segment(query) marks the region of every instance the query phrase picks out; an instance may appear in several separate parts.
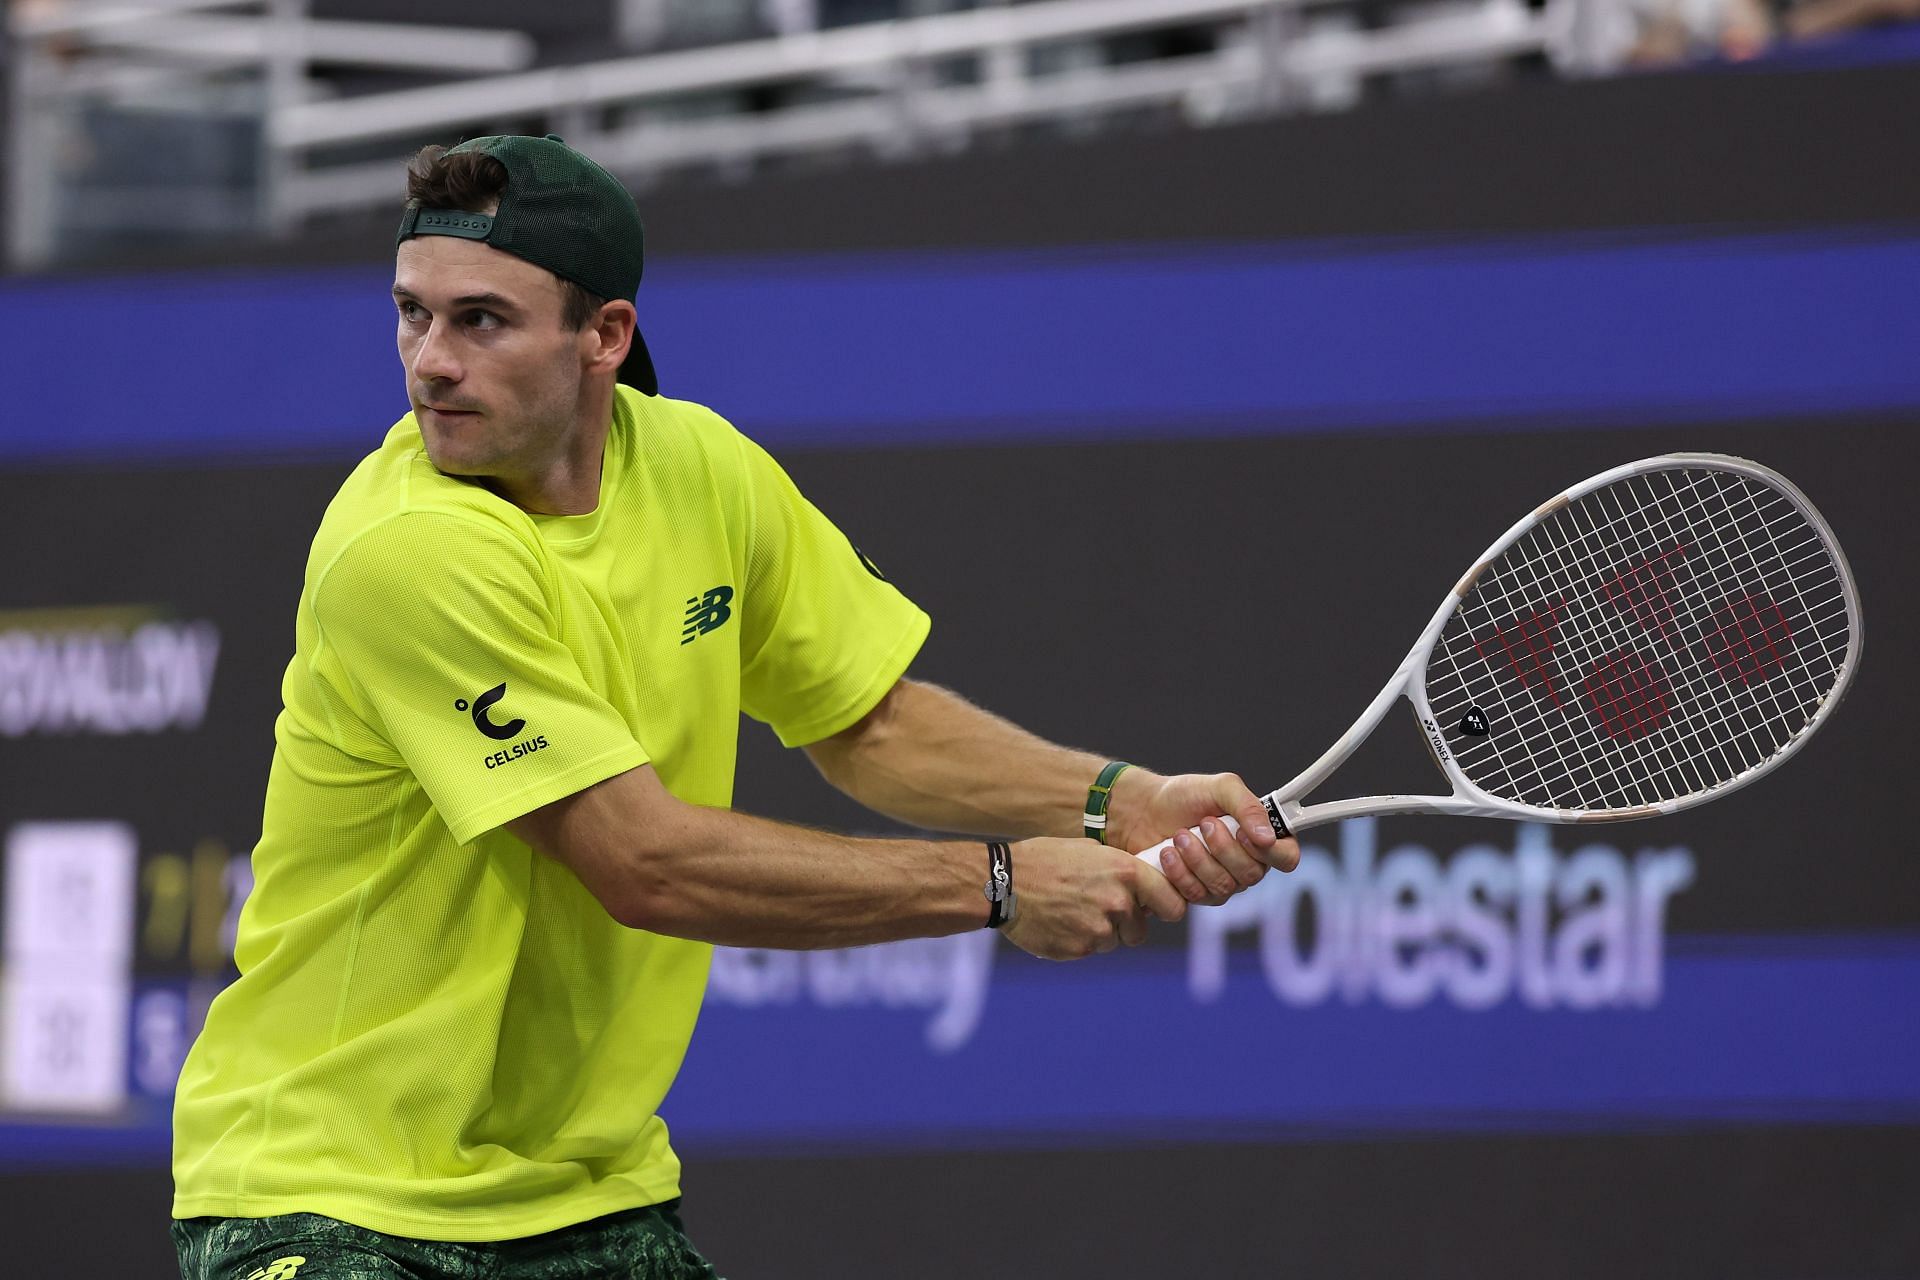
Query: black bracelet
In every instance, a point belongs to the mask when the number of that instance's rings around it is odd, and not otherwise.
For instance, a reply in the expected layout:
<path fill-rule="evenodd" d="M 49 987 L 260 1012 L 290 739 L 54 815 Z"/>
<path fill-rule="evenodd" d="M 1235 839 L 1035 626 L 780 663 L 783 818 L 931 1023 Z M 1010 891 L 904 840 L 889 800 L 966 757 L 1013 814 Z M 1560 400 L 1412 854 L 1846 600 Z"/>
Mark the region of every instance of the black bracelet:
<path fill-rule="evenodd" d="M 990 905 L 989 916 L 984 927 L 997 929 L 1011 921 L 1015 910 L 1015 898 L 1013 890 L 1010 847 L 1004 842 L 987 842 L 990 875 L 983 891 Z"/>

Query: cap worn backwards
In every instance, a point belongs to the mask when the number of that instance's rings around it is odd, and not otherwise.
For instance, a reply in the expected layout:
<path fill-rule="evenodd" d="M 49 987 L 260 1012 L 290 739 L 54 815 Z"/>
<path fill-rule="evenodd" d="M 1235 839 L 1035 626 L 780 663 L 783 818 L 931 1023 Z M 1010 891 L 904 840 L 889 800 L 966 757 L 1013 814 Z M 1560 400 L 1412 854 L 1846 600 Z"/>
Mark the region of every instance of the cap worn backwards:
<path fill-rule="evenodd" d="M 631 299 L 636 295 L 643 271 L 644 232 L 638 210 L 628 190 L 602 167 L 551 134 L 542 138 L 508 135 L 475 138 L 451 148 L 447 154 L 477 153 L 490 156 L 506 168 L 507 182 L 493 214 L 409 205 L 402 218 L 395 244 L 419 235 L 442 235 L 477 240 L 541 267 L 605 299 Z M 636 330 L 618 379 L 648 394 L 658 394 L 657 375 L 642 337 Z"/>

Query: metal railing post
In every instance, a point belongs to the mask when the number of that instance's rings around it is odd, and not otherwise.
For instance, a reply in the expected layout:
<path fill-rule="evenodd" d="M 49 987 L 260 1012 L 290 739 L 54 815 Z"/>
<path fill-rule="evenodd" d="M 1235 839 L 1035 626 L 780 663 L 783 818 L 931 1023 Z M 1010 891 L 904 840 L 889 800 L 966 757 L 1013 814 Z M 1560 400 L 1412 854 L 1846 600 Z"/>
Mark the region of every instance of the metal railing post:
<path fill-rule="evenodd" d="M 276 238 L 288 238 L 298 230 L 302 218 L 289 199 L 290 179 L 300 166 L 293 152 L 277 140 L 274 122 L 303 100 L 306 55 L 304 23 L 308 0 L 268 0 L 269 39 L 262 80 L 262 107 L 259 119 L 259 131 L 256 203 L 262 228 Z"/>
<path fill-rule="evenodd" d="M 32 37 L 22 35 L 13 42 L 11 73 L 8 78 L 9 107 L 6 146 L 8 216 L 6 222 L 8 264 L 17 269 L 42 265 L 53 257 L 57 187 L 55 131 L 60 127 L 46 83 L 59 73 Z"/>

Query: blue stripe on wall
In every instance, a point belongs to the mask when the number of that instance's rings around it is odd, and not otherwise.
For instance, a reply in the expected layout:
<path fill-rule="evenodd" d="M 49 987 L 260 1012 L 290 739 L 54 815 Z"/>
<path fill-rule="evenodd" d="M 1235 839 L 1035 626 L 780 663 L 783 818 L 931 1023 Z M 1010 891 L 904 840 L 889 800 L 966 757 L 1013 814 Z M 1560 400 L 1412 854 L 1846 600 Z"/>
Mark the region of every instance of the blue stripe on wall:
<path fill-rule="evenodd" d="M 1218 999 L 1193 999 L 1181 949 L 1139 949 L 1068 967 L 1033 961 L 1000 944 L 977 1024 L 942 1051 L 929 1044 L 934 1010 L 915 997 L 913 975 L 902 971 L 848 999 L 860 975 L 811 976 L 799 991 L 750 1007 L 710 998 L 684 1069 L 663 1111 L 684 1150 L 1103 1144 L 1202 1137 L 1253 1140 L 1299 1134 L 1643 1129 L 1709 1123 L 1920 1123 L 1920 1032 L 1912 1017 L 1913 992 L 1920 989 L 1920 934 L 1673 938 L 1658 1003 L 1601 1009 L 1531 1008 L 1514 998 L 1475 1012 L 1438 1000 L 1411 1010 L 1332 999 L 1309 1008 L 1284 1006 L 1264 985 L 1251 941 L 1239 945 Z M 168 1148 L 165 1098 L 138 1098 L 133 1115 L 100 1125 L 0 1124 L 0 1168 L 164 1161 Z"/>
<path fill-rule="evenodd" d="M 1002 951 L 978 1032 L 957 1052 L 931 1054 L 923 1043 L 924 1019 L 896 1009 L 729 1008 L 710 1002 L 666 1114 L 680 1142 L 742 1146 L 775 1142 L 886 1143 L 919 1133 L 1018 1136 L 1024 1129 L 1103 1140 L 1328 1131 L 1614 1128 L 1654 1122 L 1920 1119 L 1920 1036 L 1905 1011 L 1920 983 L 1920 937 L 1884 939 L 1872 944 L 1834 937 L 1776 948 L 1763 938 L 1735 948 L 1675 949 L 1657 1005 L 1594 1010 L 1532 1009 L 1513 999 L 1477 1012 L 1439 1001 L 1411 1010 L 1334 999 L 1309 1009 L 1282 1006 L 1265 987 L 1249 946 L 1243 947 L 1218 1000 L 1195 1002 L 1176 952 L 1135 951 L 1066 970 Z"/>
<path fill-rule="evenodd" d="M 1671 421 L 1920 407 L 1919 237 L 1861 233 L 1625 242 L 1576 237 L 1418 246 L 1350 244 L 660 261 L 642 289 L 642 320 L 669 393 L 708 403 L 769 444 L 887 444 L 923 440 L 1527 423 Z M 0 409 L 0 459 L 27 459 L 362 453 L 407 406 L 391 333 L 385 267 L 16 284 L 0 289 L 0 352 L 5 352 L 7 397 Z"/>

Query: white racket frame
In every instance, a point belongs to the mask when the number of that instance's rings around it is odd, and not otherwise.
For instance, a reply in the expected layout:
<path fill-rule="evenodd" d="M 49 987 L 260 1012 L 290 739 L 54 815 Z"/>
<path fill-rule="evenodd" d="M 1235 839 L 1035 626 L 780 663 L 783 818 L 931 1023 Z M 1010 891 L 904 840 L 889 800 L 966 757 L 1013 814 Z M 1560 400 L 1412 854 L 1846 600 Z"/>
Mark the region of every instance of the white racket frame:
<path fill-rule="evenodd" d="M 1796 754 L 1841 701 L 1859 664 L 1863 638 L 1859 597 L 1849 565 L 1829 525 L 1798 488 L 1773 470 L 1743 458 L 1711 453 L 1675 453 L 1644 459 L 1604 471 L 1552 498 L 1521 519 L 1484 552 L 1444 600 L 1390 680 L 1344 735 L 1310 767 L 1262 801 L 1290 834 L 1360 816 L 1414 813 L 1503 818 L 1563 824 L 1625 821 L 1678 812 L 1721 797 L 1752 783 Z M 1632 476 L 1682 468 L 1726 471 L 1757 480 L 1778 491 L 1807 519 L 1832 557 L 1846 605 L 1849 645 L 1832 687 L 1797 734 L 1770 757 L 1717 784 L 1679 798 L 1636 806 L 1593 810 L 1547 808 L 1494 797 L 1472 783 L 1458 767 L 1431 710 L 1425 685 L 1428 661 L 1441 633 L 1482 573 L 1523 535 L 1569 504 L 1597 490 Z M 1402 696 L 1408 700 L 1435 762 L 1451 787 L 1450 795 L 1377 795 L 1306 805 L 1298 802 L 1325 781 L 1368 738 Z M 1135 855 L 1158 869 L 1171 838 Z M 1222 819 L 1235 834 L 1240 827 L 1230 816 Z"/>

